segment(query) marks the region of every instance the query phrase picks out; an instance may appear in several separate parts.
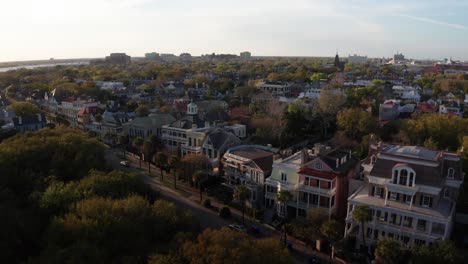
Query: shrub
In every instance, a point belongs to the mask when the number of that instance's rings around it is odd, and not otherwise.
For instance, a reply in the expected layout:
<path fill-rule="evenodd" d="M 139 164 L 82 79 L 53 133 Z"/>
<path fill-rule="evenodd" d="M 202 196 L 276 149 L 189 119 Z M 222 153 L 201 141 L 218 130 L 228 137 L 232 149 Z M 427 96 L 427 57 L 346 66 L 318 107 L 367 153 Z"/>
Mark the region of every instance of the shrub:
<path fill-rule="evenodd" d="M 211 200 L 209 199 L 205 199 L 203 202 L 203 206 L 207 208 L 211 208 Z"/>
<path fill-rule="evenodd" d="M 219 211 L 219 216 L 223 218 L 229 218 L 231 216 L 231 212 L 229 207 L 226 206 L 222 207 Z"/>

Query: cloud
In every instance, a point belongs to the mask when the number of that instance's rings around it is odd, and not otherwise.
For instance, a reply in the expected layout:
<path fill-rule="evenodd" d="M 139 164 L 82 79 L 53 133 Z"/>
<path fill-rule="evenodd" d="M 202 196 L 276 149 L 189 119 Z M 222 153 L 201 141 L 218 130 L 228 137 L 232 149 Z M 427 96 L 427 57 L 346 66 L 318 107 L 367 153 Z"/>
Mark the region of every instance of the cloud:
<path fill-rule="evenodd" d="M 467 27 L 463 25 L 454 23 L 450 23 L 442 21 L 432 19 L 428 18 L 421 17 L 403 14 L 398 14 L 397 16 L 403 17 L 422 22 L 438 25 L 444 26 L 456 29 L 463 30 L 467 29 Z"/>

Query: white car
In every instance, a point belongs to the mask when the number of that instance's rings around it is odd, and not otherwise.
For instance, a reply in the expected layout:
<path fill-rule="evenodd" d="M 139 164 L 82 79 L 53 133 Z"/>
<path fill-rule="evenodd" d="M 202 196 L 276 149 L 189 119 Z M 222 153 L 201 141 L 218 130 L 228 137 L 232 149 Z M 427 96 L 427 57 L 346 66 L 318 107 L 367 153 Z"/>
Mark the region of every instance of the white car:
<path fill-rule="evenodd" d="M 235 224 L 230 224 L 229 227 L 230 229 L 244 233 L 248 232 L 247 231 L 247 230 L 243 225 Z"/>

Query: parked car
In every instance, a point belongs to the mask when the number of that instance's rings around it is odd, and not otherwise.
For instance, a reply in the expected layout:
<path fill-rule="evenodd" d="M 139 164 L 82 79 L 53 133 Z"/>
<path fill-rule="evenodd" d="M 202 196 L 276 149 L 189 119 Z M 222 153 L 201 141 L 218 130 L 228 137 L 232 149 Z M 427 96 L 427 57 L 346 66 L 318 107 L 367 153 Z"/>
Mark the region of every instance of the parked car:
<path fill-rule="evenodd" d="M 308 263 L 311 264 L 319 264 L 321 263 L 319 258 L 315 256 L 311 256 L 308 260 Z"/>
<path fill-rule="evenodd" d="M 248 232 L 247 231 L 246 228 L 242 225 L 236 224 L 230 224 L 229 227 L 230 229 L 244 233 Z"/>
<path fill-rule="evenodd" d="M 125 167 L 129 167 L 128 161 L 124 160 L 120 162 L 121 165 Z"/>

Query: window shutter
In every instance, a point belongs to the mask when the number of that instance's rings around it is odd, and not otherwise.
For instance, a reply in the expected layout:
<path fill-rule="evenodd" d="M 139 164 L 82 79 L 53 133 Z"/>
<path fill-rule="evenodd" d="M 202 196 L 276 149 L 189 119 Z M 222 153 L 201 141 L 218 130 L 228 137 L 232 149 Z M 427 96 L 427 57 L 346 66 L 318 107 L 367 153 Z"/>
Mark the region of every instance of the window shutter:
<path fill-rule="evenodd" d="M 422 206 L 423 197 L 421 196 L 419 196 L 420 200 L 419 201 L 419 205 Z"/>
<path fill-rule="evenodd" d="M 432 207 L 433 199 L 431 196 L 429 199 L 429 207 Z"/>
<path fill-rule="evenodd" d="M 383 188 L 382 188 L 380 196 L 382 198 L 384 198 L 385 189 Z"/>
<path fill-rule="evenodd" d="M 399 201 L 399 193 L 397 193 L 396 198 L 397 201 Z"/>
<path fill-rule="evenodd" d="M 372 189 L 372 196 L 376 195 L 375 194 L 375 186 L 373 186 Z"/>

